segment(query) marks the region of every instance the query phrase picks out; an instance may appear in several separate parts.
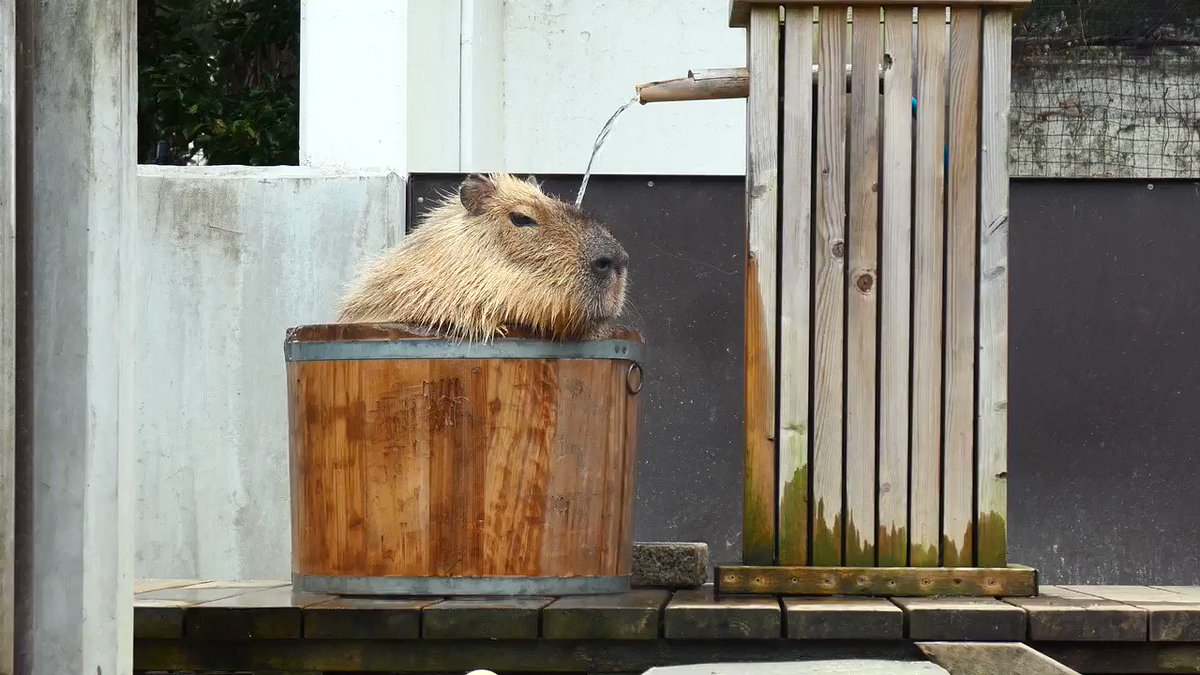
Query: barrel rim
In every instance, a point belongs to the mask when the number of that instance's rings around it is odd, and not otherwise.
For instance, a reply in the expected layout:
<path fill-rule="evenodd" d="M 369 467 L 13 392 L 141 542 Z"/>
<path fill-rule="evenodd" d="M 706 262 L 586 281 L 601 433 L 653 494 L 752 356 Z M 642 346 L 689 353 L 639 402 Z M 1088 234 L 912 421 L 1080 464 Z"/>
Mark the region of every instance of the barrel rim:
<path fill-rule="evenodd" d="M 449 342 L 461 342 L 457 340 L 437 336 L 416 326 L 400 323 L 325 323 L 293 326 L 288 328 L 286 332 L 285 343 L 328 342 L 395 341 L 402 340 L 443 340 Z M 604 339 L 629 341 L 644 343 L 644 338 L 639 331 L 629 328 L 617 328 Z M 540 339 L 542 338 L 524 327 L 509 327 L 502 339 L 514 340 L 521 339 Z M 579 342 L 589 342 L 595 340 L 583 340 Z M 567 343 L 572 341 L 555 341 Z"/>
<path fill-rule="evenodd" d="M 520 576 L 453 577 L 342 576 L 312 575 L 294 572 L 292 576 L 293 588 L 305 592 L 348 595 L 462 596 L 525 596 L 611 594 L 628 592 L 631 588 L 629 575 L 556 577 Z"/>
<path fill-rule="evenodd" d="M 439 359 L 574 359 L 619 360 L 641 363 L 644 359 L 644 347 L 641 343 L 628 340 L 601 340 L 574 342 L 560 342 L 524 339 L 501 339 L 483 343 L 456 342 L 442 339 L 405 339 L 401 340 L 388 340 L 308 342 L 286 342 L 284 346 L 286 362 L 382 360 Z"/>

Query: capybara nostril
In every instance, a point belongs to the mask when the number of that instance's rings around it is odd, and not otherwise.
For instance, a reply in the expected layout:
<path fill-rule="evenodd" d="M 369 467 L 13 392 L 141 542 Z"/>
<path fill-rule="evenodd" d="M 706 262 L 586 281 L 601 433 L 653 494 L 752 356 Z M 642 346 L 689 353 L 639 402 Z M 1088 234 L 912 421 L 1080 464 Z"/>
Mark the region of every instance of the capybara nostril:
<path fill-rule="evenodd" d="M 591 266 L 596 275 L 602 278 L 606 278 L 614 272 L 614 264 L 611 258 L 607 256 L 603 256 L 593 260 Z"/>

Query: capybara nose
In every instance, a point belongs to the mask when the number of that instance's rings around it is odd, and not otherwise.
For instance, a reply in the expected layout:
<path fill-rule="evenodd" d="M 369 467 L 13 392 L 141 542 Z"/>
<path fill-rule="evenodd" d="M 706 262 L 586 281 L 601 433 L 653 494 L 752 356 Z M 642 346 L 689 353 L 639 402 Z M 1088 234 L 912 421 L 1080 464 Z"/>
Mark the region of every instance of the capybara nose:
<path fill-rule="evenodd" d="M 618 247 L 595 257 L 591 263 L 591 267 L 596 276 L 602 279 L 606 279 L 614 275 L 622 273 L 628 267 L 628 256 L 623 250 Z"/>
<path fill-rule="evenodd" d="M 591 265 L 592 270 L 599 278 L 603 279 L 607 278 L 616 272 L 616 263 L 611 256 L 601 256 L 592 260 Z"/>

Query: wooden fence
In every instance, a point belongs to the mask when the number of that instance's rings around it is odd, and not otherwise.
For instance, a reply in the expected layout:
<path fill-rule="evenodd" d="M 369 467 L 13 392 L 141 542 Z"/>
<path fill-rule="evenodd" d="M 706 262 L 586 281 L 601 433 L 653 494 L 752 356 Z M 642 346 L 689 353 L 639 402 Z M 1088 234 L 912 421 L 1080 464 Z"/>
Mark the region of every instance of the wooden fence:
<path fill-rule="evenodd" d="M 1036 586 L 1036 573 L 1006 561 L 1008 114 L 1012 6 L 1021 2 L 953 2 L 915 7 L 911 1 L 853 5 L 734 0 L 730 24 L 747 26 L 749 64 L 745 348 L 746 388 L 743 565 L 720 568 L 716 583 L 727 592 L 895 592 L 898 578 L 923 579 L 915 591 L 991 594 Z M 937 567 L 969 568 L 957 573 L 929 572 Z"/>

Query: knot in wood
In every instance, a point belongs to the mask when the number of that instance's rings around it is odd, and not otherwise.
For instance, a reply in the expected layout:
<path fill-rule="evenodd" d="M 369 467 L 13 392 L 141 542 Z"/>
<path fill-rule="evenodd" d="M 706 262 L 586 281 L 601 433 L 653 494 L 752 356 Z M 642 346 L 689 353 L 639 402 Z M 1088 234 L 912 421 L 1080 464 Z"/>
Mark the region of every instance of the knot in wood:
<path fill-rule="evenodd" d="M 864 294 L 869 293 L 872 291 L 874 284 L 874 276 L 869 272 L 863 272 L 856 277 L 855 284 L 858 290 Z"/>
<path fill-rule="evenodd" d="M 845 249 L 844 241 L 840 240 L 836 240 L 832 242 L 831 251 L 833 257 L 840 260 L 844 257 Z"/>

